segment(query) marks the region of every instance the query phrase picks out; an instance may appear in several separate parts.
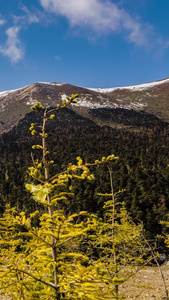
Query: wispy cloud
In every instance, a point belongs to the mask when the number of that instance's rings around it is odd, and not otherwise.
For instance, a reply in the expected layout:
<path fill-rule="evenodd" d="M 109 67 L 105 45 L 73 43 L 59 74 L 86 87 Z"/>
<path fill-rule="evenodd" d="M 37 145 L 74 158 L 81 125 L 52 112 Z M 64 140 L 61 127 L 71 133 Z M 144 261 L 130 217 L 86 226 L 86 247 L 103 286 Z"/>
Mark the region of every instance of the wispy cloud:
<path fill-rule="evenodd" d="M 128 40 L 138 45 L 143 45 L 147 44 L 148 39 L 148 35 L 150 34 L 151 29 L 148 25 L 145 31 L 141 23 L 134 19 L 123 9 L 119 8 L 117 4 L 113 3 L 109 0 L 79 0 L 81 1 L 73 0 L 40 0 L 41 5 L 46 11 L 55 13 L 56 15 L 60 15 L 66 18 L 71 26 L 74 27 L 89 28 L 98 34 L 108 33 L 109 34 L 119 33 L 123 32 L 127 33 Z"/>
<path fill-rule="evenodd" d="M 5 24 L 6 22 L 6 20 L 1 18 L 0 19 L 0 26 Z"/>
<path fill-rule="evenodd" d="M 6 56 L 10 59 L 12 63 L 16 63 L 23 58 L 23 54 L 24 54 L 23 50 L 21 46 L 21 43 L 18 37 L 18 34 L 20 30 L 20 27 L 16 26 L 12 26 L 14 27 L 11 27 L 6 30 L 7 40 L 5 45 L 4 46 L 0 46 L 0 53 Z"/>
<path fill-rule="evenodd" d="M 20 9 L 23 13 L 22 15 L 20 14 L 19 16 L 15 15 L 14 14 L 13 19 L 15 24 L 19 24 L 23 26 L 27 26 L 31 24 L 38 23 L 40 22 L 41 16 L 39 11 L 38 10 L 34 11 L 28 10 L 30 9 L 26 6 L 21 4 Z"/>
<path fill-rule="evenodd" d="M 40 19 L 38 15 L 38 12 L 33 12 L 28 9 L 28 7 L 24 6 L 21 7 L 22 10 L 25 14 L 25 18 L 29 24 L 38 23 L 39 23 Z"/>
<path fill-rule="evenodd" d="M 55 55 L 54 58 L 59 61 L 60 59 L 61 61 L 61 57 L 59 55 Z"/>
<path fill-rule="evenodd" d="M 43 13 L 37 10 L 32 11 L 26 6 L 22 5 L 18 8 L 23 12 L 18 15 L 13 15 L 11 16 L 11 20 L 13 23 L 13 25 L 9 27 L 9 25 L 5 33 L 7 37 L 6 42 L 4 45 L 0 45 L 0 54 L 1 54 L 9 58 L 12 63 L 16 63 L 20 61 L 24 56 L 24 52 L 22 44 L 19 38 L 19 34 L 21 30 L 23 31 L 27 29 L 30 25 L 41 22 L 43 18 Z M 0 15 L 0 25 L 5 25 L 3 24 L 7 23 L 5 19 L 3 19 Z"/>

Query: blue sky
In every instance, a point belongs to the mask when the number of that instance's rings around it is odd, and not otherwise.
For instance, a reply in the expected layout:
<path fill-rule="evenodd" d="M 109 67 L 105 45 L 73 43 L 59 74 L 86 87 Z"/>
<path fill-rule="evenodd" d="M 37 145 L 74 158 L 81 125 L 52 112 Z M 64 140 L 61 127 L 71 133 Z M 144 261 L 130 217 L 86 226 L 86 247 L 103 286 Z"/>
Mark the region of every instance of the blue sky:
<path fill-rule="evenodd" d="M 37 82 L 62 82 L 87 87 L 98 87 L 102 88 L 111 87 L 133 85 L 163 79 L 169 77 L 169 0 L 161 0 L 80 0 L 0 0 L 0 91 L 19 88 Z"/>

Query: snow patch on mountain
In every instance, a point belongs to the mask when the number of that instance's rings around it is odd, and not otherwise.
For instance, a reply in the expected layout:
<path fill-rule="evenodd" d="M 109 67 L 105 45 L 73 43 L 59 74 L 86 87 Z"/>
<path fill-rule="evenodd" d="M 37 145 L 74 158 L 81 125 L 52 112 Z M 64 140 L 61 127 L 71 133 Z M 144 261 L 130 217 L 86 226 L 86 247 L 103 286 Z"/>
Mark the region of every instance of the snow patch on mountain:
<path fill-rule="evenodd" d="M 26 105 L 35 105 L 37 102 L 37 100 L 32 98 L 32 96 L 30 96 L 29 99 L 30 100 L 26 102 Z"/>
<path fill-rule="evenodd" d="M 82 97 L 82 95 L 77 99 L 77 103 L 71 104 L 74 106 L 84 107 L 92 109 L 103 108 L 116 108 L 135 109 L 143 109 L 143 107 L 147 106 L 147 104 L 146 102 L 142 103 L 141 100 L 136 102 L 132 102 L 131 103 L 130 98 L 124 99 L 117 99 L 118 102 L 112 102 L 109 100 L 105 99 L 101 96 L 98 96 L 98 98 L 100 98 L 102 102 L 103 103 L 95 102 L 94 103 L 93 99 L 90 94 L 89 95 Z M 61 94 L 61 98 L 63 100 L 61 101 L 66 100 L 67 95 L 65 94 Z"/>
<path fill-rule="evenodd" d="M 72 104 L 74 106 L 86 107 L 92 109 L 101 108 L 110 107 L 110 104 L 105 104 L 107 103 L 102 104 L 94 102 L 93 101 L 93 100 L 90 94 L 89 93 L 90 97 L 89 96 L 79 97 L 77 100 L 77 102 Z M 63 100 L 61 101 L 66 100 L 67 95 L 65 94 L 61 94 L 61 98 Z"/>
<path fill-rule="evenodd" d="M 4 91 L 0 92 L 0 98 L 5 97 L 12 93 L 23 89 L 27 87 L 27 86 L 24 87 L 12 90 Z"/>
<path fill-rule="evenodd" d="M 15 89 L 17 90 L 12 90 L 0 92 L 0 98 L 8 96 L 9 94 L 18 90 L 20 89 Z"/>
<path fill-rule="evenodd" d="M 110 105 L 103 104 L 97 103 L 92 102 L 90 99 L 84 98 L 82 100 L 81 98 L 78 102 L 77 100 L 77 103 L 73 104 L 75 106 L 86 107 L 91 109 L 95 109 L 100 108 L 110 107 Z"/>
<path fill-rule="evenodd" d="M 38 83 L 47 85 L 60 86 L 64 85 L 64 83 L 60 83 L 48 82 L 38 82 Z"/>
<path fill-rule="evenodd" d="M 120 87 L 108 88 L 87 88 L 90 90 L 101 93 L 109 93 L 113 92 L 117 90 L 123 90 L 125 89 L 133 91 L 142 91 L 153 87 L 159 85 L 169 82 L 169 78 L 162 80 L 148 83 L 136 85 Z"/>

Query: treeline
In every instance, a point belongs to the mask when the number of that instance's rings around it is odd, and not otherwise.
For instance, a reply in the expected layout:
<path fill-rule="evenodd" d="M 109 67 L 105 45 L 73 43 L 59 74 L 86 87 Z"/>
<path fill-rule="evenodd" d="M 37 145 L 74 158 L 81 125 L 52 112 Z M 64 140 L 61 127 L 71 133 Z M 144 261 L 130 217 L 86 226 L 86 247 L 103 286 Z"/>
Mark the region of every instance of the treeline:
<path fill-rule="evenodd" d="M 49 136 L 47 140 L 50 151 L 51 158 L 55 161 L 54 169 L 57 165 L 57 172 L 64 170 L 67 165 L 75 162 L 77 156 L 81 156 L 84 162 L 90 162 L 113 153 L 120 158 L 113 171 L 113 180 L 115 193 L 119 190 L 124 190 L 119 197 L 119 201 L 125 201 L 128 209 L 136 222 L 140 220 L 144 221 L 144 227 L 148 231 L 150 236 L 161 232 L 162 229 L 159 221 L 167 219 L 169 208 L 169 135 L 168 124 L 151 115 L 140 112 L 141 113 L 121 109 L 107 110 L 98 110 L 91 112 L 94 114 L 100 114 L 100 118 L 106 118 L 111 122 L 112 126 L 99 126 L 91 120 L 81 117 L 70 109 L 66 109 L 57 114 L 56 119 L 50 122 L 47 129 Z M 2 214 L 6 203 L 10 203 L 19 210 L 23 210 L 27 213 L 34 211 L 37 205 L 25 188 L 25 182 L 29 182 L 30 179 L 27 173 L 27 168 L 32 165 L 31 156 L 31 148 L 37 138 L 31 136 L 29 129 L 31 123 L 40 123 L 39 115 L 31 112 L 15 127 L 9 132 L 1 136 L 0 141 L 0 151 L 1 155 L 0 164 L 0 209 Z M 72 182 L 73 190 L 75 197 L 70 200 L 69 207 L 70 213 L 76 211 L 85 210 L 102 215 L 102 210 L 104 198 L 98 196 L 98 193 L 104 193 L 110 190 L 107 170 L 104 166 L 98 168 L 94 166 L 92 170 L 95 176 L 95 180 L 91 182 L 77 181 Z M 129 126 L 130 130 L 123 127 L 118 129 L 112 124 L 119 123 Z"/>

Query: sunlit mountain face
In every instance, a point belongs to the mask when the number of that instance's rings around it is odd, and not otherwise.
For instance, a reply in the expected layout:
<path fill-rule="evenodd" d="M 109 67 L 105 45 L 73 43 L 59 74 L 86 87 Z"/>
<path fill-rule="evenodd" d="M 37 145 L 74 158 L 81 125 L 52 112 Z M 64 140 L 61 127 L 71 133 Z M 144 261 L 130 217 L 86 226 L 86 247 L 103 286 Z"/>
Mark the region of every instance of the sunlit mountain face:
<path fill-rule="evenodd" d="M 108 89 L 85 88 L 63 83 L 58 83 L 40 82 L 15 90 L 4 91 L 0 93 L 0 133 L 6 132 L 18 123 L 20 119 L 24 118 L 25 114 L 30 112 L 31 106 L 38 101 L 45 107 L 54 107 L 72 94 L 79 94 L 79 98 L 76 104 L 75 104 L 69 108 L 83 116 L 91 119 L 100 124 L 105 125 L 110 124 L 110 116 L 105 119 L 105 110 L 109 116 L 115 108 L 117 115 L 122 114 L 118 109 L 124 109 L 139 112 L 143 112 L 151 114 L 165 121 L 169 121 L 169 79 L 132 86 L 107 88 Z M 116 124 L 115 117 L 112 117 L 113 124 Z"/>

